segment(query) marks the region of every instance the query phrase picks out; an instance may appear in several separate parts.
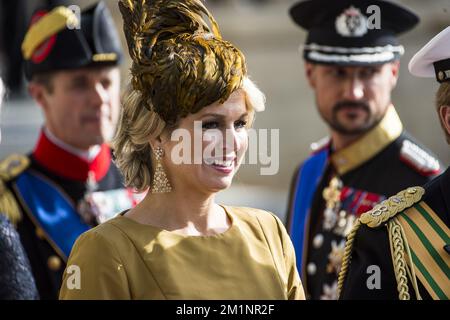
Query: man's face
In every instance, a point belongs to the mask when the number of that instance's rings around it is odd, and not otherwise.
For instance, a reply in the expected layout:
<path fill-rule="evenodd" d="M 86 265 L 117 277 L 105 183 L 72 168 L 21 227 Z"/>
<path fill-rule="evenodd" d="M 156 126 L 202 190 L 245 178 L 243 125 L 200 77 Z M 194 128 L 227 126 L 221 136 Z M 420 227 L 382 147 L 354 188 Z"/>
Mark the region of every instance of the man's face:
<path fill-rule="evenodd" d="M 51 90 L 46 89 L 44 85 L 31 82 L 30 87 L 30 92 L 43 109 L 47 128 L 57 137 L 68 144 L 81 149 L 87 149 L 91 146 L 110 140 L 114 134 L 119 115 L 120 101 L 120 75 L 118 67 L 103 67 L 99 68 L 87 68 L 70 71 L 55 72 L 51 80 Z"/>
<path fill-rule="evenodd" d="M 444 105 L 439 108 L 439 114 L 441 122 L 441 124 L 446 134 L 446 139 L 449 145 L 450 143 L 450 106 Z"/>
<path fill-rule="evenodd" d="M 315 92 L 316 100 L 319 112 L 322 117 L 334 131 L 346 135 L 357 135 L 366 132 L 378 124 L 385 114 L 391 102 L 391 93 L 397 82 L 399 66 L 399 62 L 394 62 L 381 65 L 358 67 L 347 67 L 306 63 L 305 68 L 308 81 Z"/>

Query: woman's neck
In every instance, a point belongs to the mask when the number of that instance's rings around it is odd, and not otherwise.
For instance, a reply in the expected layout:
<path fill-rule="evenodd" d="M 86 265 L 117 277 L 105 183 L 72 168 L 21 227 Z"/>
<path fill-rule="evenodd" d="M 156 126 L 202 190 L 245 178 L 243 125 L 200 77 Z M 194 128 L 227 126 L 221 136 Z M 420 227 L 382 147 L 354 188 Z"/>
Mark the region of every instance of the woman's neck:
<path fill-rule="evenodd" d="M 223 208 L 216 204 L 214 194 L 203 194 L 196 192 L 189 192 L 185 190 L 177 192 L 176 189 L 169 193 L 155 194 L 148 193 L 144 200 L 133 209 L 128 212 L 125 216 L 143 224 L 147 224 L 167 230 L 187 235 L 194 235 L 198 236 L 205 235 L 210 235 L 224 232 L 228 229 L 231 223 Z"/>

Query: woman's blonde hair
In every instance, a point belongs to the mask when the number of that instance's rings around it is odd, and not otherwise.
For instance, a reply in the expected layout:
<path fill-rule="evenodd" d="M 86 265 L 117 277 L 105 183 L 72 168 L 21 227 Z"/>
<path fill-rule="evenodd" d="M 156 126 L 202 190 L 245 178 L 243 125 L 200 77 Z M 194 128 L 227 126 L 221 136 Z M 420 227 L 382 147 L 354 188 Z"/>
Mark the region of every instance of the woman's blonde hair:
<path fill-rule="evenodd" d="M 152 149 L 149 142 L 152 137 L 156 139 L 168 126 L 164 120 L 154 111 L 148 110 L 145 106 L 145 102 L 140 91 L 133 89 L 133 85 L 128 84 L 124 92 L 121 113 L 117 130 L 115 137 L 112 143 L 116 164 L 124 176 L 125 185 L 139 191 L 143 191 L 151 186 L 153 174 L 152 158 L 151 157 Z M 245 95 L 246 107 L 249 113 L 249 122 L 248 127 L 252 125 L 255 111 L 263 111 L 265 107 L 265 96 L 255 84 L 250 79 L 246 77 L 243 82 L 242 89 Z M 177 123 L 170 125 L 169 129 L 175 127 Z"/>

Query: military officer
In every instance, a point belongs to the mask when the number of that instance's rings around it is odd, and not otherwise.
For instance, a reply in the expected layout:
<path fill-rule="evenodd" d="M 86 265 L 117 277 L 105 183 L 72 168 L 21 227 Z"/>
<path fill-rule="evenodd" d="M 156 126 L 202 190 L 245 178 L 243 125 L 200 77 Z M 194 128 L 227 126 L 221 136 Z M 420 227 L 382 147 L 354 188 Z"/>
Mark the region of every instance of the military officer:
<path fill-rule="evenodd" d="M 112 161 L 112 154 L 107 142 L 115 131 L 120 105 L 119 93 L 120 83 L 119 66 L 123 55 L 118 34 L 106 5 L 100 2 L 82 12 L 79 16 L 67 8 L 62 6 L 46 11 L 39 11 L 34 15 L 22 45 L 26 76 L 29 81 L 29 91 L 34 100 L 43 110 L 45 121 L 34 150 L 29 155 L 10 155 L 0 165 L 0 176 L 6 187 L 0 194 L 0 212 L 4 212 L 16 225 L 23 245 L 30 261 L 41 299 L 57 299 L 66 260 L 76 239 L 80 234 L 118 212 L 133 205 L 135 198 L 131 190 L 123 189 L 122 178 Z"/>
<path fill-rule="evenodd" d="M 450 299 L 450 168 L 443 173 L 423 187 L 411 187 L 384 201 L 358 219 L 349 236 L 341 273 L 339 277 L 340 299 L 398 299 L 402 300 L 415 299 Z M 447 27 L 420 50 L 410 61 L 409 68 L 412 74 L 422 77 L 435 77 L 440 84 L 436 97 L 436 106 L 448 143 L 450 143 L 450 27 Z M 377 281 L 374 271 L 366 272 L 370 266 L 375 266 L 379 272 Z"/>
<path fill-rule="evenodd" d="M 289 12 L 295 23 L 309 32 L 303 49 L 306 77 L 314 92 L 319 113 L 329 128 L 330 136 L 313 145 L 313 152 L 300 166 L 293 178 L 288 216 L 288 228 L 296 249 L 297 263 L 309 299 L 337 299 L 337 281 L 345 245 L 345 238 L 357 217 L 364 212 L 370 210 L 374 205 L 408 186 L 424 184 L 440 172 L 439 160 L 405 131 L 391 99 L 391 93 L 397 82 L 399 70 L 399 60 L 405 50 L 397 39 L 398 35 L 413 28 L 420 21 L 415 14 L 406 8 L 388 1 L 344 0 L 340 1 L 309 0 L 296 3 Z"/>

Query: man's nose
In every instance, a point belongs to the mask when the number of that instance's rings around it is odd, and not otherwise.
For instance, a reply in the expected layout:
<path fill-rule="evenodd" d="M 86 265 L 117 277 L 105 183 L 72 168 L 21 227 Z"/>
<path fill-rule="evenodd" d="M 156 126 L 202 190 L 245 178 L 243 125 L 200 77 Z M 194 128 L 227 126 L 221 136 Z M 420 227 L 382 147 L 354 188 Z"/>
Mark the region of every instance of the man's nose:
<path fill-rule="evenodd" d="M 93 105 L 100 107 L 103 105 L 108 103 L 109 101 L 109 94 L 107 90 L 105 89 L 101 83 L 96 83 L 93 92 Z"/>
<path fill-rule="evenodd" d="M 344 89 L 344 99 L 353 100 L 358 100 L 363 98 L 364 96 L 364 85 L 362 81 L 356 77 L 352 77 L 346 81 Z"/>

